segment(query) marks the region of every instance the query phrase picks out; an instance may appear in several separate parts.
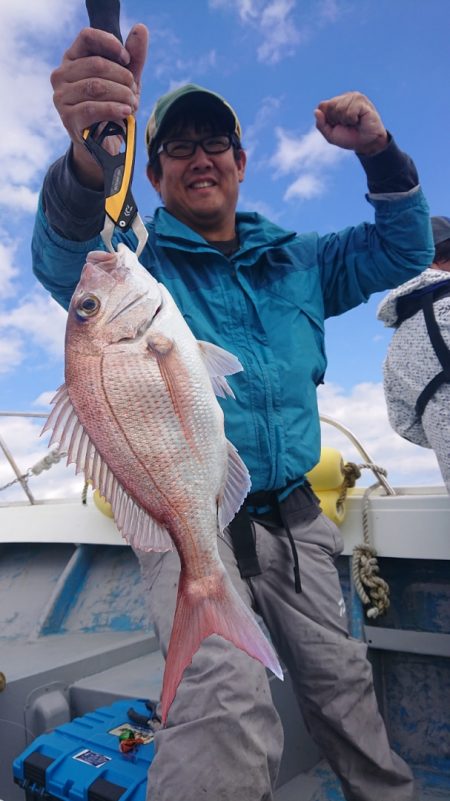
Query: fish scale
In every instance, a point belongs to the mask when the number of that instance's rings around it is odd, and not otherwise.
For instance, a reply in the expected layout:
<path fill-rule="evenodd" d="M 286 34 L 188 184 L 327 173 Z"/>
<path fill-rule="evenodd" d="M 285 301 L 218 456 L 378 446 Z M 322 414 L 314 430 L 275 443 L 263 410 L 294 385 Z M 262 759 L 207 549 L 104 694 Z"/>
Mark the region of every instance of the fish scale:
<path fill-rule="evenodd" d="M 123 388 L 133 387 L 133 396 L 127 391 L 127 442 L 131 452 L 136 457 L 141 470 L 146 470 L 148 481 L 139 483 L 133 491 L 127 479 L 127 471 L 120 470 L 119 464 L 116 474 L 128 491 L 132 491 L 146 509 L 152 507 L 148 499 L 154 498 L 160 487 L 170 485 L 172 508 L 176 509 L 186 494 L 191 492 L 192 486 L 188 480 L 189 476 L 196 476 L 197 483 L 201 481 L 203 486 L 210 480 L 216 458 L 201 462 L 200 457 L 205 450 L 207 423 L 204 415 L 205 405 L 199 403 L 197 413 L 202 416 L 202 425 L 197 427 L 196 438 L 192 443 L 184 435 L 160 376 L 158 366 L 155 362 L 147 361 L 145 375 L 136 358 L 129 358 L 124 362 L 119 353 L 104 356 L 102 382 L 113 412 L 124 404 L 124 399 L 115 395 L 115 377 L 119 369 L 123 375 Z M 187 405 L 191 399 L 188 391 L 181 399 Z M 154 472 L 156 456 L 158 468 L 157 477 Z M 135 404 L 135 398 L 140 398 L 140 404 Z M 221 430 L 217 425 L 217 436 Z M 123 456 L 119 452 L 119 461 Z M 145 379 L 140 386 L 144 374 Z M 193 419 L 196 413 L 194 408 Z"/>

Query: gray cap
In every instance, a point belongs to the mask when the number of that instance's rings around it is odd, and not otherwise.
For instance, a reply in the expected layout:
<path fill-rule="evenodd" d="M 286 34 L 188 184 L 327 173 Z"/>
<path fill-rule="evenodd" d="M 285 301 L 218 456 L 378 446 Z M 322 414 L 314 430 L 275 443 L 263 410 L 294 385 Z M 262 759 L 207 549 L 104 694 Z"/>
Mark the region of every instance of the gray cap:
<path fill-rule="evenodd" d="M 432 216 L 431 219 L 432 230 L 433 234 L 433 238 L 435 246 L 444 241 L 450 238 L 450 218 L 443 216 Z"/>

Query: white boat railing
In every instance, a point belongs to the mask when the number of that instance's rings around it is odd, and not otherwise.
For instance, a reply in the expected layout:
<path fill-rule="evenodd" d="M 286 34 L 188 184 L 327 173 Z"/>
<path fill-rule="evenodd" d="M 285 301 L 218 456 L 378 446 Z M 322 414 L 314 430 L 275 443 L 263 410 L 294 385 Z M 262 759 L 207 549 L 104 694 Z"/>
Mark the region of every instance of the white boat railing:
<path fill-rule="evenodd" d="M 16 483 L 19 483 L 27 497 L 31 505 L 35 505 L 36 501 L 28 483 L 28 479 L 31 474 L 40 472 L 36 465 L 25 473 L 21 471 L 12 453 L 3 437 L 0 434 L 0 447 L 15 474 L 16 478 L 0 488 L 2 490 Z M 7 411 L 0 411 L 0 417 L 14 417 L 47 419 L 48 415 L 46 413 Z M 47 458 L 47 466 L 51 466 L 52 460 Z"/>
<path fill-rule="evenodd" d="M 0 488 L 0 491 L 18 482 L 27 497 L 30 504 L 34 505 L 36 500 L 30 488 L 28 477 L 50 467 L 58 460 L 50 458 L 50 454 L 25 473 L 21 471 L 14 456 L 4 438 L 0 434 L 0 448 L 15 474 L 15 478 L 7 484 Z M 320 415 L 321 422 L 335 427 L 347 437 L 364 460 L 366 466 L 371 469 L 377 481 L 384 489 L 387 495 L 396 495 L 396 491 L 391 486 L 355 435 L 343 424 L 325 415 Z M 10 411 L 0 411 L 0 417 L 36 418 L 44 420 L 48 417 L 47 413 Z"/>
<path fill-rule="evenodd" d="M 356 437 L 348 428 L 341 423 L 325 415 L 320 415 L 320 421 L 335 427 L 345 435 L 352 443 L 364 460 L 366 465 L 371 469 L 376 479 L 383 487 L 388 495 L 395 495 L 397 494 L 393 487 L 389 483 L 385 477 L 380 471 L 358 439 Z"/>

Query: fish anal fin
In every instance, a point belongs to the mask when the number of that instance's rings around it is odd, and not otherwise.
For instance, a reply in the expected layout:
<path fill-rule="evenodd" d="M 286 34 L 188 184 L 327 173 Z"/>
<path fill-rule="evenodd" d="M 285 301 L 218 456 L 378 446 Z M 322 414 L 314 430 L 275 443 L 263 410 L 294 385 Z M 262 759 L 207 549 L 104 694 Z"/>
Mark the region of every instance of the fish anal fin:
<path fill-rule="evenodd" d="M 249 473 L 245 465 L 234 446 L 227 440 L 228 458 L 227 475 L 225 485 L 218 506 L 218 519 L 220 531 L 223 531 L 225 527 L 229 524 L 239 510 L 249 491 L 251 486 L 251 482 Z"/>
<path fill-rule="evenodd" d="M 133 500 L 133 499 L 128 498 L 124 519 L 121 528 L 119 528 L 121 534 L 133 549 L 141 551 L 151 551 L 164 552 L 173 550 L 173 542 L 166 528 L 153 518 L 141 507 Z"/>
<path fill-rule="evenodd" d="M 166 722 L 169 710 L 184 672 L 191 662 L 202 641 L 212 634 L 220 635 L 253 658 L 257 659 L 282 680 L 283 672 L 273 648 L 265 636 L 251 610 L 247 608 L 224 571 L 216 575 L 212 582 L 209 576 L 204 593 L 199 590 L 198 585 L 201 579 L 190 583 L 181 572 L 175 615 L 167 656 L 161 697 L 162 721 Z"/>

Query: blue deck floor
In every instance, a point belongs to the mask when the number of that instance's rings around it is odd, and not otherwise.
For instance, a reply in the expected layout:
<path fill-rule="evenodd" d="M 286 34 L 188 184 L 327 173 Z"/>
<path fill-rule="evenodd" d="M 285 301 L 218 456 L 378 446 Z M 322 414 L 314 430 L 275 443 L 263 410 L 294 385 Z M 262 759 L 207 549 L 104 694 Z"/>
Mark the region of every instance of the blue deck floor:
<path fill-rule="evenodd" d="M 345 801 L 339 782 L 324 759 L 308 772 L 298 776 L 277 790 L 275 794 L 275 801 Z M 450 777 L 419 768 L 415 768 L 414 773 L 417 783 L 418 801 L 450 801 Z"/>

